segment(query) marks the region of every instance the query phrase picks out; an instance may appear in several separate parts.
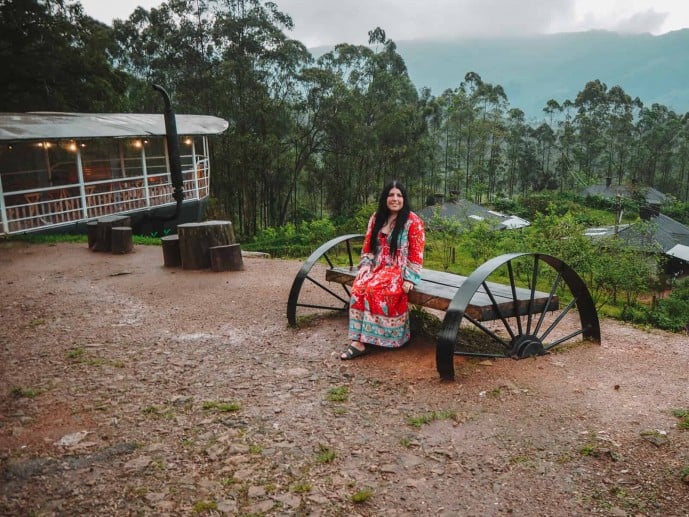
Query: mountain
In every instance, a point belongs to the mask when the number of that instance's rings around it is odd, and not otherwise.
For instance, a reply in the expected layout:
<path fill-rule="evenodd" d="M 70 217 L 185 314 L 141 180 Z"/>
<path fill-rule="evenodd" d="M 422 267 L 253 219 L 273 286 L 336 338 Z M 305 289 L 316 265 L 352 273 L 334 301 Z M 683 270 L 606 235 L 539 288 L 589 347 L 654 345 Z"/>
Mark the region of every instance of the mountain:
<path fill-rule="evenodd" d="M 530 121 L 544 118 L 543 108 L 551 98 L 560 103 L 566 100 L 573 101 L 588 81 L 599 79 L 610 88 L 619 84 L 631 98 L 637 97 L 647 106 L 657 102 L 678 113 L 689 112 L 689 28 L 657 36 L 646 34 L 622 34 L 604 31 L 594 31 L 525 37 L 466 39 L 451 41 L 396 41 L 398 51 L 405 61 L 411 79 L 418 88 L 427 87 L 437 96 L 447 89 L 457 88 L 468 72 L 477 72 L 484 82 L 501 85 L 507 95 L 510 107 L 522 109 Z M 328 50 L 322 48 L 311 52 L 316 56 Z"/>
<path fill-rule="evenodd" d="M 656 36 L 645 34 L 621 34 L 604 31 L 595 31 L 515 38 L 471 39 L 449 42 L 402 41 L 396 44 L 407 65 L 410 77 L 417 87 L 429 87 L 434 95 L 440 95 L 445 89 L 458 87 L 467 72 L 477 72 L 484 82 L 503 85 L 511 107 L 523 109 L 528 118 L 543 118 L 542 110 L 548 100 L 553 99 L 560 103 L 568 99 L 573 101 L 588 81 L 599 79 L 610 88 L 619 84 L 631 98 L 639 97 L 646 106 L 656 103 L 662 104 L 678 113 L 689 112 L 689 28 Z"/>

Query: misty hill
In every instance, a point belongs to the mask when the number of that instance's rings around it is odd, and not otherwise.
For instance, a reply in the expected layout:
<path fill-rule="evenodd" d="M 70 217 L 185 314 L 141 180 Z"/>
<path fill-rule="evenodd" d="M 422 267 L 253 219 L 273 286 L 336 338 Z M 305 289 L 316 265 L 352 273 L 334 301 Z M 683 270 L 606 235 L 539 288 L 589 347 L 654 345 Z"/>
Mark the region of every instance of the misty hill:
<path fill-rule="evenodd" d="M 610 88 L 619 84 L 631 98 L 639 97 L 646 107 L 658 102 L 680 114 L 689 110 L 689 28 L 658 36 L 643 34 L 628 35 L 604 31 L 595 31 L 526 37 L 471 39 L 452 41 L 396 41 L 399 52 L 405 60 L 411 79 L 418 88 L 427 86 L 436 97 L 447 89 L 457 88 L 469 71 L 477 72 L 485 82 L 502 85 L 507 95 L 510 107 L 523 109 L 528 119 L 542 119 L 542 110 L 548 100 L 554 99 L 560 103 L 568 99 L 573 101 L 588 81 L 599 79 Z M 312 49 L 315 56 L 319 55 L 328 49 Z"/>
<path fill-rule="evenodd" d="M 567 99 L 574 101 L 578 92 L 591 80 L 599 79 L 610 87 L 620 85 L 631 98 L 638 97 L 647 107 L 654 103 L 662 104 L 678 113 L 689 112 L 689 28 L 657 36 L 647 34 L 625 35 L 603 31 L 595 31 L 516 38 L 492 39 L 470 39 L 452 42 L 397 42 L 398 50 L 405 60 L 411 79 L 417 87 L 428 86 L 437 97 L 446 89 L 457 87 L 469 70 L 478 73 L 485 82 L 503 85 L 511 107 L 521 108 L 529 117 L 541 118 L 543 108 L 549 99 L 554 99 L 560 103 Z"/>

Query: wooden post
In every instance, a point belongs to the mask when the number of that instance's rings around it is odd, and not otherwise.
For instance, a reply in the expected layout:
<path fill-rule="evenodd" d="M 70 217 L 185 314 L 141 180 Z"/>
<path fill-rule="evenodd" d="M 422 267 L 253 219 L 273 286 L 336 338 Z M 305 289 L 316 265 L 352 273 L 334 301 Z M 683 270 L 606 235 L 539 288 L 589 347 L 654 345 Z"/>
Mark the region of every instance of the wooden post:
<path fill-rule="evenodd" d="M 230 244 L 232 245 L 214 246 L 209 248 L 211 268 L 211 270 L 215 272 L 228 271 L 238 271 L 243 270 L 243 264 L 240 244 Z"/>
<path fill-rule="evenodd" d="M 231 221 L 207 221 L 199 223 L 187 223 L 178 225 L 177 230 L 179 237 L 181 264 L 184 269 L 202 269 L 210 267 L 210 259 L 209 248 L 215 246 L 229 245 L 235 243 L 235 237 Z"/>
<path fill-rule="evenodd" d="M 179 236 L 176 234 L 163 236 L 161 239 L 163 251 L 164 265 L 166 267 L 178 267 L 181 265 L 181 261 L 179 241 Z"/>
<path fill-rule="evenodd" d="M 131 221 L 130 217 L 126 216 L 109 215 L 98 219 L 97 222 L 96 236 L 97 238 L 92 249 L 94 251 L 112 251 L 112 227 L 118 227 L 131 226 Z"/>
<path fill-rule="evenodd" d="M 118 227 L 112 227 L 111 232 L 111 249 L 113 254 L 120 254 L 129 253 L 133 250 L 132 231 L 131 227 L 122 226 Z"/>

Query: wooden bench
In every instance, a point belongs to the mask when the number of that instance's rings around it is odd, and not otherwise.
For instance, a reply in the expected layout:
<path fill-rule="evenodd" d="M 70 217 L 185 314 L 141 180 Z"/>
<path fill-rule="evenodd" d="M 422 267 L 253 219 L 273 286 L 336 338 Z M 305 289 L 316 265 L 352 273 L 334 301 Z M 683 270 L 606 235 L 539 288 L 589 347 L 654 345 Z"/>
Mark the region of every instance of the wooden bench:
<path fill-rule="evenodd" d="M 575 271 L 561 260 L 549 255 L 529 253 L 510 253 L 493 258 L 483 264 L 467 277 L 445 272 L 423 269 L 421 282 L 409 293 L 409 303 L 445 312 L 436 345 L 436 367 L 443 380 L 454 380 L 454 354 L 520 358 L 544 354 L 554 347 L 580 336 L 591 341 L 600 342 L 599 322 L 594 303 L 585 284 Z M 348 311 L 350 287 L 355 277 L 363 235 L 351 234 L 335 238 L 321 246 L 304 262 L 293 283 L 287 304 L 287 318 L 290 325 L 297 326 L 297 310 L 326 311 Z M 475 327 L 494 344 L 489 351 L 473 351 L 463 348 L 458 339 L 461 324 L 463 320 Z M 579 313 L 579 328 L 566 334 L 554 332 L 571 310 Z M 503 326 L 496 331 L 483 323 L 495 320 Z M 331 284 L 339 284 L 345 290 L 341 294 L 332 289 Z M 566 306 L 560 307 L 561 291 L 569 301 Z M 548 291 L 536 290 L 536 284 L 549 286 Z M 497 276 L 508 281 L 491 281 Z M 518 278 L 526 278 L 526 285 L 522 285 Z M 552 318 L 546 318 L 547 313 L 552 313 Z"/>

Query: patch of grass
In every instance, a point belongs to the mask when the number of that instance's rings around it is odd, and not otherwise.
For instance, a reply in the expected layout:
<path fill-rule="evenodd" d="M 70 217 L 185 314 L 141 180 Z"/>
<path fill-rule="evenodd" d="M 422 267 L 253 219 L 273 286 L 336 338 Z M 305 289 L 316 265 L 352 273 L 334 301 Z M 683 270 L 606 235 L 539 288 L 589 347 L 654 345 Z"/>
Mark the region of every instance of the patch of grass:
<path fill-rule="evenodd" d="M 29 327 L 34 328 L 38 326 L 42 325 L 46 323 L 46 320 L 42 318 L 35 318 L 29 322 Z"/>
<path fill-rule="evenodd" d="M 409 438 L 405 437 L 400 440 L 400 445 L 405 448 L 411 448 L 412 446 L 412 442 Z"/>
<path fill-rule="evenodd" d="M 27 398 L 31 399 L 35 398 L 42 393 L 42 390 L 35 388 L 24 388 L 16 386 L 11 389 L 11 393 L 12 397 L 17 398 Z"/>
<path fill-rule="evenodd" d="M 579 451 L 581 455 L 586 456 L 592 456 L 596 454 L 597 447 L 596 444 L 589 444 L 591 443 L 584 445 Z"/>
<path fill-rule="evenodd" d="M 502 393 L 502 389 L 498 387 L 491 390 L 486 393 L 486 396 L 490 398 L 499 398 Z"/>
<path fill-rule="evenodd" d="M 291 491 L 295 493 L 306 493 L 311 491 L 312 487 L 310 483 L 306 482 L 299 482 L 291 486 Z"/>
<path fill-rule="evenodd" d="M 175 416 L 175 412 L 173 408 L 165 407 L 160 407 L 153 405 L 143 407 L 142 412 L 143 414 L 151 416 L 158 419 L 163 419 L 167 420 L 171 419 Z"/>
<path fill-rule="evenodd" d="M 407 420 L 408 424 L 414 427 L 421 427 L 426 424 L 439 420 L 454 419 L 456 418 L 456 412 L 449 410 L 436 412 L 435 411 L 421 415 L 409 417 Z"/>
<path fill-rule="evenodd" d="M 672 411 L 673 415 L 679 419 L 681 419 L 677 426 L 681 429 L 689 430 L 689 410 L 683 408 L 681 409 L 675 409 Z"/>
<path fill-rule="evenodd" d="M 332 388 L 328 390 L 328 395 L 327 397 L 329 401 L 334 402 L 346 402 L 348 399 L 348 388 L 345 386 L 339 386 L 341 387 Z"/>
<path fill-rule="evenodd" d="M 509 463 L 514 465 L 519 464 L 525 464 L 530 462 L 532 460 L 527 456 L 521 455 L 517 455 L 509 458 Z"/>
<path fill-rule="evenodd" d="M 241 409 L 241 405 L 236 402 L 214 401 L 204 401 L 202 407 L 205 410 L 211 410 L 219 412 L 232 412 L 237 411 Z"/>
<path fill-rule="evenodd" d="M 320 464 L 331 463 L 336 457 L 336 452 L 328 447 L 323 445 L 319 445 L 319 448 L 316 457 L 316 462 Z"/>
<path fill-rule="evenodd" d="M 196 514 L 213 511 L 217 510 L 218 505 L 216 501 L 198 501 L 194 503 L 192 510 L 193 513 Z"/>
<path fill-rule="evenodd" d="M 685 483 L 689 483 L 689 466 L 686 467 L 680 471 L 680 477 Z"/>
<path fill-rule="evenodd" d="M 73 362 L 93 366 L 99 366 L 106 365 L 118 368 L 123 368 L 126 364 L 120 360 L 113 361 L 105 358 L 97 357 L 89 357 L 85 348 L 81 347 L 77 347 L 67 351 L 67 358 Z"/>
<path fill-rule="evenodd" d="M 79 347 L 71 349 L 67 353 L 67 358 L 74 360 L 80 360 L 84 356 L 86 351 L 83 347 Z"/>
<path fill-rule="evenodd" d="M 333 407 L 331 410 L 334 415 L 337 416 L 342 416 L 348 413 L 346 408 L 341 406 L 336 406 L 338 407 Z"/>
<path fill-rule="evenodd" d="M 354 493 L 351 497 L 352 502 L 359 504 L 364 503 L 370 499 L 373 495 L 373 491 L 369 489 L 363 489 Z"/>
<path fill-rule="evenodd" d="M 233 477 L 225 477 L 221 479 L 220 483 L 224 486 L 230 486 L 234 485 L 238 483 L 237 479 Z"/>
<path fill-rule="evenodd" d="M 249 452 L 252 454 L 261 454 L 263 450 L 263 448 L 261 445 L 257 444 L 254 444 L 249 447 Z"/>

